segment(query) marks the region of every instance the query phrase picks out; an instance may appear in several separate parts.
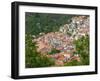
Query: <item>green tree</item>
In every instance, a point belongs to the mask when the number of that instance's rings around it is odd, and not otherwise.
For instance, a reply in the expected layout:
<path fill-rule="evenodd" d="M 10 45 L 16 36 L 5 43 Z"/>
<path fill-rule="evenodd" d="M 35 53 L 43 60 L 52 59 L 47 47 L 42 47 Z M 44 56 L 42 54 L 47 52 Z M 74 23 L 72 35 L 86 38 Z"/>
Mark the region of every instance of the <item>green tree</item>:
<path fill-rule="evenodd" d="M 62 52 L 61 51 L 54 48 L 47 54 L 54 54 Z"/>
<path fill-rule="evenodd" d="M 54 65 L 54 61 L 51 59 L 45 56 L 41 55 L 42 54 L 36 51 L 37 47 L 36 46 L 36 42 L 32 42 L 32 40 L 31 35 L 26 35 L 25 40 L 25 64 L 26 68 L 30 68 L 39 67 L 46 67 Z"/>
<path fill-rule="evenodd" d="M 55 32 L 59 30 L 60 26 L 62 26 L 67 23 L 69 23 L 68 20 L 70 20 L 73 16 L 72 15 L 60 14 L 54 14 L 40 13 L 32 13 L 26 12 L 25 20 L 26 22 L 25 21 L 26 30 L 26 34 L 36 35 L 36 37 L 39 33 L 43 32 L 46 33 L 51 32 Z"/>
<path fill-rule="evenodd" d="M 80 53 L 81 63 L 83 65 L 89 65 L 89 36 L 87 35 L 85 36 L 84 36 L 79 39 L 75 41 L 74 42 L 75 46 L 76 44 L 76 50 L 79 55 Z"/>
<path fill-rule="evenodd" d="M 80 57 L 80 62 L 75 61 L 77 60 L 72 60 L 71 62 L 65 63 L 65 66 L 74 66 L 85 65 L 89 65 L 89 36 L 87 35 L 88 36 L 84 36 L 80 38 L 79 39 L 74 41 L 74 45 L 76 46 L 76 52 L 74 53 L 78 53 Z"/>

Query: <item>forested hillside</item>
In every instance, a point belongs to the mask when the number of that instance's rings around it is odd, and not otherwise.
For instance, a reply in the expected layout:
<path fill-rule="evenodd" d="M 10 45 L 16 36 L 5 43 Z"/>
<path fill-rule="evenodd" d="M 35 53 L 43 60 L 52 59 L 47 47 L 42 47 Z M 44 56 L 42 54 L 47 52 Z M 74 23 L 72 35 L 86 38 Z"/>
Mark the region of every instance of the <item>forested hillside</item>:
<path fill-rule="evenodd" d="M 43 13 L 30 13 L 26 12 L 26 18 L 25 16 L 26 20 L 25 25 L 26 23 L 25 27 L 26 25 L 26 34 L 38 35 L 39 33 L 44 32 L 45 33 L 58 31 L 60 27 L 61 26 L 65 24 L 71 22 L 69 20 L 75 15 L 66 15 L 62 14 L 64 15 L 55 14 L 49 15 L 51 14 Z"/>
<path fill-rule="evenodd" d="M 62 14 L 58 14 L 40 13 L 32 13 L 26 12 L 25 15 L 25 67 L 27 68 L 44 67 L 64 66 L 74 66 L 85 65 L 89 65 L 89 58 L 90 54 L 89 53 L 89 30 L 90 26 L 89 23 L 89 16 L 87 15 L 76 15 Z"/>

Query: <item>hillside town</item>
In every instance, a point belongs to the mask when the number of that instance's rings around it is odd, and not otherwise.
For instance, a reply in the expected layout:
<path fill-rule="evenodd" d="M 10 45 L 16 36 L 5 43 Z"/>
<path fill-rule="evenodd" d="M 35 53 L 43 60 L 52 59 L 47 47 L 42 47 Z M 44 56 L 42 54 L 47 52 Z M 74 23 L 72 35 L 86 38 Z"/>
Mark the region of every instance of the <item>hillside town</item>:
<path fill-rule="evenodd" d="M 34 35 L 33 38 L 33 40 L 31 41 L 36 42 L 36 46 L 38 47 L 37 50 L 39 52 L 43 55 L 44 55 L 49 58 L 53 59 L 55 62 L 55 66 L 63 66 L 64 64 L 72 61 L 75 60 L 78 62 L 82 61 L 80 59 L 80 55 L 76 53 L 76 48 L 73 42 L 75 40 L 77 40 L 83 36 L 89 35 L 89 17 L 85 16 L 74 16 L 76 17 L 72 17 L 70 21 L 71 21 L 71 22 L 60 27 L 59 31 L 55 32 L 51 32 L 44 34 L 46 33 L 41 32 L 39 37 L 37 38 L 36 39 Z M 53 50 L 57 52 L 52 53 Z"/>

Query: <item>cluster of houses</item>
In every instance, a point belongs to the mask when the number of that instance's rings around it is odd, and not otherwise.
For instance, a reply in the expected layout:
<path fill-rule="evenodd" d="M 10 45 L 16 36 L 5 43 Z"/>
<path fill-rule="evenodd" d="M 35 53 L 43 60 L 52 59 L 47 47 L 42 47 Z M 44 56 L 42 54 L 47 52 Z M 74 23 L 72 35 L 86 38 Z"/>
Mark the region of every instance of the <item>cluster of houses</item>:
<path fill-rule="evenodd" d="M 89 22 L 89 16 L 74 16 L 76 17 L 72 17 L 71 22 L 69 24 L 65 24 L 65 25 L 60 27 L 59 31 L 63 33 L 68 34 L 68 32 L 71 36 L 73 38 L 77 40 L 79 38 L 86 35 L 89 35 L 89 24 L 90 20 Z"/>
<path fill-rule="evenodd" d="M 63 25 L 65 26 L 60 27 L 59 31 L 57 32 L 52 32 L 45 34 L 43 34 L 39 37 L 33 40 L 34 41 L 37 43 L 38 44 L 36 44 L 38 48 L 37 47 L 37 51 L 46 56 L 55 60 L 55 66 L 62 66 L 66 63 L 70 62 L 74 60 L 77 60 L 78 62 L 80 61 L 80 57 L 79 54 L 74 54 L 75 50 L 76 51 L 74 43 L 73 45 L 73 41 L 74 39 L 78 39 L 78 38 L 87 34 L 89 34 L 89 17 L 85 16 L 79 16 L 77 17 L 78 16 L 74 17 L 70 20 L 72 20 L 71 23 L 67 24 Z M 47 54 L 52 51 L 53 48 L 60 51 L 59 53 L 51 54 Z M 70 36 L 66 33 L 70 32 L 71 34 L 71 36 Z"/>
<path fill-rule="evenodd" d="M 38 43 L 36 45 L 38 46 L 37 51 L 40 52 L 41 52 L 41 54 L 53 59 L 54 61 L 55 59 L 55 65 L 58 66 L 62 66 L 65 64 L 63 63 L 70 62 L 73 58 L 73 60 L 77 60 L 80 61 L 79 58 L 79 57 L 80 56 L 76 55 L 77 56 L 73 55 L 73 52 L 75 52 L 75 45 L 74 47 L 72 38 L 67 35 L 63 34 L 65 33 L 57 32 L 52 32 L 48 33 L 34 40 L 35 41 Z M 53 48 L 56 48 L 54 49 L 61 51 L 59 53 L 51 54 L 47 54 L 51 51 L 52 51 Z"/>

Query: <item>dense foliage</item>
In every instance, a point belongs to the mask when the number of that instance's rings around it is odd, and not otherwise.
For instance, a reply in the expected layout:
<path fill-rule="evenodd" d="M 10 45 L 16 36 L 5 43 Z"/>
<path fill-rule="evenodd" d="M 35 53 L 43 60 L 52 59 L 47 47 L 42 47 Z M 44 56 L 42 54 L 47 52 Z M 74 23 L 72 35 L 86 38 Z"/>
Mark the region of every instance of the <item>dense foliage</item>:
<path fill-rule="evenodd" d="M 26 34 L 36 35 L 36 36 L 40 34 L 38 33 L 44 32 L 45 33 L 58 31 L 60 27 L 61 26 L 65 24 L 70 22 L 71 21 L 67 21 L 71 18 L 72 18 L 72 15 L 66 15 L 62 14 L 64 15 L 55 14 L 49 15 L 51 14 L 43 13 L 44 14 L 40 13 L 27 13 L 26 11 Z"/>
<path fill-rule="evenodd" d="M 80 58 L 80 62 L 78 62 L 75 60 L 74 60 L 70 62 L 65 64 L 65 66 L 71 66 L 84 65 L 89 65 L 89 36 L 87 35 L 88 36 L 84 36 L 79 39 L 74 41 L 75 47 L 76 45 L 76 50 L 75 55 L 76 53 L 79 54 Z"/>
<path fill-rule="evenodd" d="M 89 65 L 89 36 L 87 35 L 88 36 L 84 36 L 76 41 L 75 42 L 77 53 L 80 54 L 81 60 L 81 64 L 84 65 Z"/>
<path fill-rule="evenodd" d="M 25 39 L 26 37 L 25 46 L 26 44 L 25 49 L 26 50 L 25 53 L 26 51 L 25 56 L 25 61 L 26 65 L 25 63 L 26 68 L 30 68 L 39 67 L 46 67 L 54 65 L 54 61 L 51 59 L 47 57 L 42 55 L 38 52 L 36 50 L 37 46 L 36 48 L 36 43 L 34 43 L 36 42 L 32 43 L 32 39 L 30 35 L 26 35 Z"/>
<path fill-rule="evenodd" d="M 47 54 L 53 54 L 60 53 L 60 50 L 58 50 L 54 48 Z"/>

